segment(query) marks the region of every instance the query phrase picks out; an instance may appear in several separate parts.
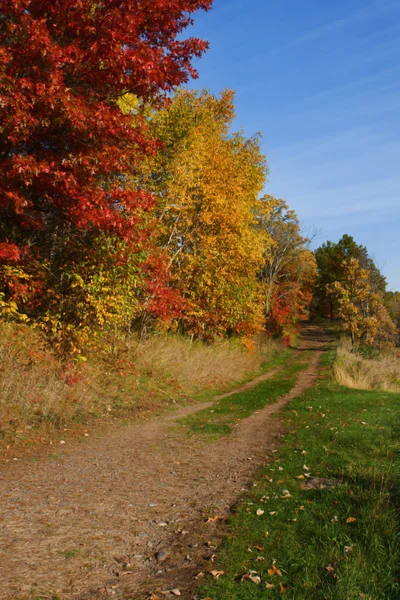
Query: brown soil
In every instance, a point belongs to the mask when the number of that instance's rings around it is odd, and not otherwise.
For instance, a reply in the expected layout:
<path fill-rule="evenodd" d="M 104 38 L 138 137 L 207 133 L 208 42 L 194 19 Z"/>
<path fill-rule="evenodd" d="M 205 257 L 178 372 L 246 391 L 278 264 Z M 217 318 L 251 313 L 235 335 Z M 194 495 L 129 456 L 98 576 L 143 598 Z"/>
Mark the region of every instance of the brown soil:
<path fill-rule="evenodd" d="M 192 599 L 198 573 L 212 569 L 213 547 L 220 540 L 224 530 L 223 519 L 206 522 L 209 515 L 226 516 L 243 487 L 247 486 L 257 467 L 270 459 L 279 440 L 280 421 L 273 417 L 285 404 L 311 386 L 316 376 L 318 359 L 328 340 L 316 327 L 306 327 L 300 350 L 315 350 L 310 363 L 288 395 L 236 425 L 232 434 L 212 443 L 187 438 L 181 431 L 169 429 L 175 420 L 204 408 L 206 404 L 181 408 L 173 414 L 126 427 L 116 426 L 115 431 L 61 445 L 53 455 L 37 460 L 18 460 L 4 466 L 0 483 L 1 504 L 0 525 L 2 544 L 0 551 L 0 596 L 2 600 L 25 600 L 29 598 L 89 600 L 112 598 L 129 600 L 149 598 L 152 594 L 169 599 L 174 597 L 160 592 L 178 588 L 183 599 Z"/>

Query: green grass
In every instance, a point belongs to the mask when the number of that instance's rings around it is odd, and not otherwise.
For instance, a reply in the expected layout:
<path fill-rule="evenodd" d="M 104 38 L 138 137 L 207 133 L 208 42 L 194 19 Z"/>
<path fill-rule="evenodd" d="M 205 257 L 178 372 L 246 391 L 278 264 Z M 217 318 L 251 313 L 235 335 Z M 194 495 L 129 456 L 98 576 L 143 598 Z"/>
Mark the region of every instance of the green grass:
<path fill-rule="evenodd" d="M 299 373 L 307 367 L 310 353 L 301 354 L 286 365 L 283 370 L 277 373 L 274 377 L 259 384 L 254 388 L 222 399 L 216 402 L 211 406 L 179 421 L 180 425 L 186 428 L 189 434 L 199 434 L 211 436 L 213 440 L 221 436 L 230 434 L 234 424 L 255 412 L 274 402 L 280 397 L 288 393 L 295 383 Z M 275 361 L 273 368 L 280 366 L 286 357 L 278 356 Z"/>
<path fill-rule="evenodd" d="M 400 546 L 399 542 L 400 474 L 400 395 L 373 391 L 357 391 L 337 386 L 326 373 L 314 388 L 290 403 L 285 412 L 286 432 L 284 440 L 274 462 L 260 471 L 253 487 L 243 496 L 235 509 L 226 539 L 218 553 L 213 569 L 222 570 L 226 573 L 217 579 L 209 576 L 201 590 L 201 597 L 216 600 L 249 600 L 286 598 L 292 600 L 398 600 L 400 596 Z M 297 479 L 309 470 L 311 476 L 339 480 L 335 487 L 303 490 L 305 479 Z M 251 571 L 262 579 L 259 584 L 241 578 Z M 283 575 L 267 573 L 274 563 Z M 257 516 L 257 509 L 263 510 L 265 514 Z M 331 353 L 324 361 L 326 369 Z M 276 588 L 266 589 L 266 583 Z"/>

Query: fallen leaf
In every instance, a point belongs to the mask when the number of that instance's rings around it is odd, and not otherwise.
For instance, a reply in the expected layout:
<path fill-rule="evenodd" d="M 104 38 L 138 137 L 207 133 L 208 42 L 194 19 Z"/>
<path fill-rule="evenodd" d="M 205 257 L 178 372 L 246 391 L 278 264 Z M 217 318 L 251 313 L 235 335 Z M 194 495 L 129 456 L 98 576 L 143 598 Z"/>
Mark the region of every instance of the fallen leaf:
<path fill-rule="evenodd" d="M 304 464 L 303 467 L 304 470 L 306 471 L 310 471 L 310 468 Z"/>
<path fill-rule="evenodd" d="M 328 564 L 325 568 L 329 573 L 334 573 L 335 569 L 335 568 L 332 564 Z"/>
<path fill-rule="evenodd" d="M 275 585 L 274 584 L 266 583 L 266 588 L 269 589 L 275 589 Z"/>
<path fill-rule="evenodd" d="M 181 593 L 179 589 L 173 589 L 169 592 L 172 594 L 176 596 L 181 596 Z"/>
<path fill-rule="evenodd" d="M 357 518 L 351 516 L 346 519 L 346 523 L 349 524 L 353 523 L 357 521 Z"/>
<path fill-rule="evenodd" d="M 272 516 L 276 515 L 277 513 L 277 511 L 271 511 L 269 514 Z"/>
<path fill-rule="evenodd" d="M 288 590 L 288 588 L 282 585 L 284 584 L 280 583 L 280 592 L 283 593 L 287 592 Z"/>
<path fill-rule="evenodd" d="M 304 480 L 305 478 L 305 476 L 304 475 L 300 475 L 295 477 L 300 480 Z"/>
<path fill-rule="evenodd" d="M 269 568 L 268 573 L 270 576 L 277 575 L 281 577 L 282 576 L 282 572 L 276 567 L 275 562 L 270 569 Z"/>
<path fill-rule="evenodd" d="M 220 571 L 214 570 L 209 573 L 214 577 L 219 578 L 219 577 L 224 575 L 225 574 L 224 571 Z"/>
<path fill-rule="evenodd" d="M 257 516 L 261 516 L 265 514 L 264 513 L 265 511 L 261 509 L 257 509 L 256 514 Z"/>
<path fill-rule="evenodd" d="M 224 520 L 225 518 L 221 516 L 216 515 L 212 517 L 209 517 L 206 522 L 209 523 L 216 522 L 220 520 Z"/>
<path fill-rule="evenodd" d="M 260 552 L 263 552 L 264 551 L 264 547 L 258 546 L 254 546 L 254 548 Z"/>

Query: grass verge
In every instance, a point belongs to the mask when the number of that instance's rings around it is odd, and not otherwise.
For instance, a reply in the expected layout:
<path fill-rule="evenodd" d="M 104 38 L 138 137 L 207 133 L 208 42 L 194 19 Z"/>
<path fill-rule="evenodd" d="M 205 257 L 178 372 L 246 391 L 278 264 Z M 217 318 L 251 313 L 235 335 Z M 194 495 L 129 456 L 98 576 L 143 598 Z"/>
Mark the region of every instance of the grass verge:
<path fill-rule="evenodd" d="M 234 512 L 227 537 L 219 552 L 214 566 L 216 577 L 209 575 L 201 590 L 201 597 L 216 600 L 249 600 L 285 598 L 294 600 L 394 600 L 400 598 L 400 547 L 399 543 L 400 473 L 400 394 L 371 391 L 358 391 L 338 386 L 326 372 L 333 359 L 333 353 L 324 358 L 324 375 L 314 388 L 290 403 L 285 413 L 286 435 L 275 461 L 260 471 L 251 490 L 242 497 Z"/>
<path fill-rule="evenodd" d="M 287 365 L 272 378 L 260 383 L 256 387 L 219 400 L 209 407 L 179 421 L 180 425 L 186 428 L 189 434 L 198 434 L 210 436 L 212 440 L 224 435 L 230 434 L 234 424 L 255 412 L 274 402 L 279 398 L 289 392 L 295 384 L 298 374 L 308 366 L 309 353 L 301 353 L 303 354 L 293 359 Z M 281 366 L 287 356 L 280 356 L 268 365 L 268 371 Z"/>
<path fill-rule="evenodd" d="M 106 342 L 98 351 L 88 354 L 86 362 L 61 362 L 38 331 L 28 326 L 0 322 L 0 445 L 5 447 L 44 441 L 55 433 L 74 428 L 79 435 L 82 428 L 91 427 L 97 419 L 107 422 L 111 419 L 147 415 L 176 404 L 188 402 L 188 398 L 201 397 L 230 389 L 251 378 L 272 361 L 287 358 L 290 353 L 281 343 L 264 336 L 256 338 L 255 352 L 249 353 L 238 340 L 226 340 L 210 345 L 178 335 L 156 334 L 141 342 L 133 335 L 128 337 L 111 353 Z"/>

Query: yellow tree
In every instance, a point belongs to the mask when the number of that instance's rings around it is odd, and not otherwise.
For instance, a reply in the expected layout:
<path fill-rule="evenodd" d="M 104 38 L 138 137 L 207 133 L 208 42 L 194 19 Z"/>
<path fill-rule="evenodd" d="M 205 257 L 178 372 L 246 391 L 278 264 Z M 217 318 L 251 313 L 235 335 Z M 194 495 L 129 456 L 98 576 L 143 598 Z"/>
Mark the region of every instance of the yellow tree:
<path fill-rule="evenodd" d="M 337 281 L 327 286 L 328 292 L 334 296 L 338 304 L 338 316 L 342 319 L 345 330 L 349 331 L 353 346 L 363 342 L 368 345 L 380 345 L 391 344 L 395 341 L 396 327 L 385 306 L 382 293 L 374 290 L 372 284 L 369 270 L 362 267 L 357 259 L 353 257 L 343 261 L 343 267 L 344 279 L 342 283 Z"/>
<path fill-rule="evenodd" d="M 301 228 L 295 211 L 289 209 L 287 202 L 268 195 L 263 198 L 258 217 L 258 228 L 267 234 L 272 241 L 272 245 L 268 243 L 265 249 L 263 265 L 260 278 L 262 283 L 265 315 L 269 327 L 278 332 L 289 331 L 297 322 L 300 318 L 308 316 L 308 309 L 312 299 L 312 290 L 316 277 L 316 263 L 314 255 L 308 247 L 310 240 L 302 235 Z"/>
<path fill-rule="evenodd" d="M 168 254 L 172 280 L 187 301 L 187 307 L 182 318 L 183 328 L 205 339 L 228 333 L 250 334 L 261 329 L 263 320 L 260 285 L 257 275 L 261 267 L 265 250 L 271 242 L 268 232 L 261 232 L 255 227 L 259 202 L 259 195 L 266 181 L 267 171 L 266 161 L 260 150 L 258 136 L 247 139 L 243 133 L 229 134 L 234 115 L 233 92 L 227 90 L 217 97 L 205 91 L 200 92 L 179 91 L 168 108 L 153 115 L 151 122 L 155 136 L 163 142 L 161 149 L 140 175 L 143 184 L 157 196 L 159 218 L 161 230 L 160 243 Z"/>

